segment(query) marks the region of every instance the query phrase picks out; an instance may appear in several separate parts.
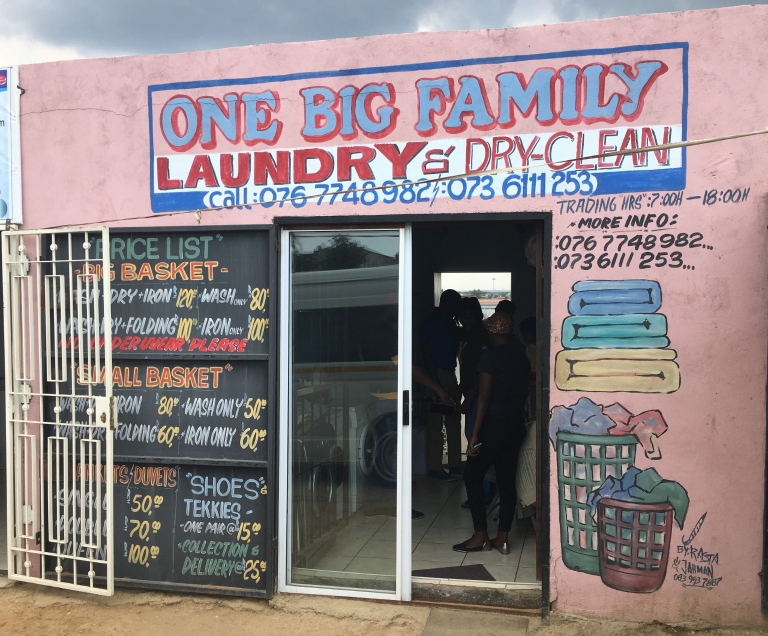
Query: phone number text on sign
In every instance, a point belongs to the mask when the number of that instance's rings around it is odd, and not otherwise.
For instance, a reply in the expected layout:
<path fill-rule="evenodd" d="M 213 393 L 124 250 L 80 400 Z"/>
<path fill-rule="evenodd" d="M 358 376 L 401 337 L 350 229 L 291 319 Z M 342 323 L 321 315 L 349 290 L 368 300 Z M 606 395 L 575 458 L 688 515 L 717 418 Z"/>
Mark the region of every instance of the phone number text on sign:
<path fill-rule="evenodd" d="M 674 269 L 678 268 L 695 270 L 695 265 L 684 262 L 685 253 L 692 249 L 714 250 L 713 246 L 703 243 L 704 235 L 699 232 L 687 233 L 683 232 L 675 233 L 671 232 L 659 235 L 650 233 L 634 234 L 606 234 L 597 237 L 580 235 L 564 235 L 556 237 L 554 247 L 560 253 L 554 257 L 554 269 L 575 269 L 589 270 L 594 267 L 600 269 L 612 269 L 630 267 L 634 264 L 641 269 L 668 267 Z"/>
<path fill-rule="evenodd" d="M 579 171 L 555 172 L 549 182 L 546 173 L 531 173 L 459 177 L 447 181 L 433 182 L 425 178 L 414 182 L 407 179 L 398 183 L 388 179 L 380 185 L 373 181 L 345 183 L 315 184 L 309 187 L 301 186 L 252 189 L 244 188 L 235 194 L 228 191 L 215 191 L 206 197 L 207 207 L 260 205 L 266 209 L 276 205 L 281 208 L 289 204 L 296 208 L 304 207 L 308 203 L 318 205 L 340 202 L 370 206 L 380 203 L 391 204 L 398 202 L 404 204 L 424 203 L 431 205 L 437 197 L 447 196 L 456 201 L 474 199 L 490 200 L 497 196 L 502 196 L 506 199 L 553 196 L 592 195 L 597 188 L 597 178 L 586 170 Z"/>

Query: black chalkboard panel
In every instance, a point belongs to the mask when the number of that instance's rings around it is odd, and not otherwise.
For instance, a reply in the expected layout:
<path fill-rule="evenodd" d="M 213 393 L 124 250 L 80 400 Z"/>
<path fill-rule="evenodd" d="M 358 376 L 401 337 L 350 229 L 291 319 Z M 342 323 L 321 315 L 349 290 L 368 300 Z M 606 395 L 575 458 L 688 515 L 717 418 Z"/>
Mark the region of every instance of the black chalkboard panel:
<path fill-rule="evenodd" d="M 267 362 L 247 360 L 212 362 L 214 361 L 115 360 L 113 368 L 113 390 L 117 400 L 119 425 L 115 433 L 114 453 L 119 458 L 182 457 L 220 460 L 267 461 Z"/>
<path fill-rule="evenodd" d="M 129 585 L 186 585 L 266 595 L 271 589 L 272 565 L 267 479 L 270 474 L 267 397 L 274 380 L 270 366 L 270 263 L 275 262 L 268 230 L 237 231 L 197 229 L 184 231 L 142 230 L 113 233 L 108 248 L 92 237 L 60 245 L 60 258 L 81 258 L 87 242 L 91 260 L 100 258 L 105 248 L 111 254 L 112 384 L 117 404 L 119 425 L 114 435 L 114 484 L 115 578 Z M 89 402 L 79 384 L 73 400 L 70 374 L 67 382 L 46 386 L 47 393 L 60 392 L 61 398 L 46 397 L 43 404 L 49 419 L 56 415 L 64 422 L 76 421 L 78 438 L 89 432 L 83 427 Z M 58 347 L 78 348 L 86 332 L 94 347 L 99 333 L 104 346 L 105 323 L 88 333 L 80 322 L 71 320 L 59 328 Z M 87 268 L 87 273 L 103 276 L 102 266 L 96 259 Z M 62 547 L 62 554 L 71 554 L 78 529 L 73 529 L 69 544 Z M 75 561 L 70 558 L 62 565 L 68 576 L 74 571 Z M 75 485 L 70 485 L 71 496 L 77 496 Z M 104 538 L 107 526 L 104 518 L 101 529 Z"/>
<path fill-rule="evenodd" d="M 115 507 L 115 578 L 142 581 L 242 588 L 265 592 L 268 573 L 267 509 L 266 469 L 198 466 L 179 466 L 115 463 L 114 503 Z"/>
<path fill-rule="evenodd" d="M 246 354 L 267 354 L 269 327 L 269 231 L 224 231 L 202 230 L 198 232 L 148 232 L 112 233 L 110 251 L 112 266 L 111 298 L 112 318 L 112 349 L 116 357 L 143 355 L 150 357 L 189 355 L 236 356 Z M 101 257 L 100 239 L 96 247 L 97 257 Z"/>
<path fill-rule="evenodd" d="M 114 455 L 120 459 L 163 458 L 178 460 L 182 458 L 258 462 L 267 462 L 268 362 L 259 360 L 183 360 L 173 361 L 166 358 L 155 360 L 115 360 L 113 367 L 113 392 L 117 401 L 118 425 L 114 434 Z M 88 398 L 61 397 L 61 420 L 70 422 L 73 405 L 77 423 L 88 422 L 86 411 L 92 403 Z M 46 397 L 44 404 L 49 417 L 53 422 L 56 399 Z M 68 383 L 62 383 L 61 389 L 65 395 L 70 391 Z M 88 434 L 88 429 L 80 428 L 77 435 Z M 69 429 L 65 424 L 61 429 L 68 435 Z"/>

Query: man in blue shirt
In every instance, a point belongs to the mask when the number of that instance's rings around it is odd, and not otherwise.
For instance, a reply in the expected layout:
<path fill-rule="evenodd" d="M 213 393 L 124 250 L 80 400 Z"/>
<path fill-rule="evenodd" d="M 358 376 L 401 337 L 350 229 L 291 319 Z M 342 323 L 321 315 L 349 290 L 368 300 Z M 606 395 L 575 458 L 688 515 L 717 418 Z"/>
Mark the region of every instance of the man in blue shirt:
<path fill-rule="evenodd" d="M 455 404 L 460 404 L 461 396 L 455 373 L 458 348 L 458 327 L 456 323 L 456 317 L 461 299 L 460 293 L 450 289 L 442 293 L 439 305 L 421 324 L 419 338 L 426 371 L 430 378 L 439 384 Z M 428 420 L 427 465 L 430 474 L 433 478 L 451 481 L 455 480 L 455 475 L 461 475 L 461 415 L 457 410 L 445 413 L 431 412 Z M 446 473 L 442 468 L 443 445 L 443 425 L 445 427 L 448 449 L 448 465 L 450 473 Z"/>

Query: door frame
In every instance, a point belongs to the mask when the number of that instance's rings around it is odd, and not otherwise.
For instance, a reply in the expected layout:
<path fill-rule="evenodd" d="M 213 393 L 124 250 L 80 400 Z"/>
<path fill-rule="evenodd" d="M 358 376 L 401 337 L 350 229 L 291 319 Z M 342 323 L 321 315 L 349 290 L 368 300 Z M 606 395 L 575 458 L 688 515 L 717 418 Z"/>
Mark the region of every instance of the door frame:
<path fill-rule="evenodd" d="M 372 214 L 363 218 L 358 215 L 344 215 L 321 217 L 277 216 L 273 218 L 278 239 L 276 249 L 280 251 L 276 290 L 279 296 L 278 335 L 279 349 L 277 378 L 283 378 L 282 359 L 284 339 L 286 301 L 282 293 L 285 252 L 281 243 L 284 230 L 313 229 L 373 229 L 413 223 L 445 223 L 467 221 L 537 221 L 543 224 L 541 247 L 541 287 L 542 317 L 537 334 L 539 353 L 539 371 L 541 379 L 541 425 L 538 432 L 537 449 L 540 472 L 540 487 L 541 585 L 541 617 L 547 619 L 550 609 L 550 550 L 551 534 L 550 475 L 551 465 L 547 423 L 550 406 L 550 387 L 551 373 L 550 362 L 552 242 L 553 210 L 534 212 L 449 213 L 377 215 Z M 282 592 L 311 593 L 320 595 L 392 599 L 391 595 L 384 596 L 357 591 L 332 588 L 295 588 L 285 585 L 285 556 L 284 535 L 281 530 L 278 563 L 278 589 Z M 276 415 L 276 429 L 279 439 L 278 453 L 279 465 L 279 498 L 282 502 L 283 471 L 286 465 L 280 423 L 282 419 L 281 400 Z M 278 528 L 285 529 L 287 509 L 279 507 Z M 411 576 L 406 584 L 409 592 L 411 588 Z M 282 399 L 283 383 L 280 381 L 280 395 Z M 403 555 L 398 554 L 398 563 Z M 410 600 L 410 595 L 402 601 Z"/>
<path fill-rule="evenodd" d="M 412 336 L 409 327 L 411 323 L 411 304 L 404 301 L 411 297 L 411 224 L 389 223 L 376 226 L 309 224 L 305 218 L 299 227 L 281 227 L 276 224 L 276 247 L 279 263 L 277 284 L 279 313 L 278 318 L 278 371 L 276 376 L 279 380 L 277 421 L 279 466 L 278 471 L 278 564 L 277 573 L 278 591 L 282 592 L 395 601 L 411 601 L 411 595 L 411 425 L 411 406 L 409 398 L 411 387 Z M 289 509 L 291 452 L 284 415 L 290 417 L 290 367 L 292 320 L 290 305 L 290 234 L 295 231 L 356 231 L 386 229 L 400 231 L 400 256 L 398 282 L 398 356 L 397 375 L 398 389 L 397 412 L 398 416 L 396 554 L 395 593 L 343 588 L 329 588 L 288 583 L 288 557 L 293 517 Z"/>

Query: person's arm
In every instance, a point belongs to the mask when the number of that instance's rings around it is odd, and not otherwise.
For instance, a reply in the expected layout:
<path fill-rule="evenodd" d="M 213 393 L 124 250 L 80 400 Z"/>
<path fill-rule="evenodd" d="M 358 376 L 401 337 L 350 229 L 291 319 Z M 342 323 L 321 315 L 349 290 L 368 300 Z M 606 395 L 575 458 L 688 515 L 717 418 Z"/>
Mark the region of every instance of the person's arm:
<path fill-rule="evenodd" d="M 479 449 L 473 448 L 478 442 L 478 437 L 488 409 L 493 381 L 493 374 L 479 372 L 477 407 L 477 413 L 473 427 L 472 434 L 467 450 L 468 456 L 474 456 L 479 454 Z"/>
<path fill-rule="evenodd" d="M 471 409 L 472 404 L 478 394 L 479 390 L 479 386 L 477 382 L 475 382 L 467 393 L 461 406 L 461 413 L 467 414 Z"/>
<path fill-rule="evenodd" d="M 441 401 L 446 402 L 451 401 L 448 395 L 445 391 L 438 383 L 428 376 L 426 372 L 414 364 L 412 367 L 412 378 L 417 382 L 435 391 Z"/>

